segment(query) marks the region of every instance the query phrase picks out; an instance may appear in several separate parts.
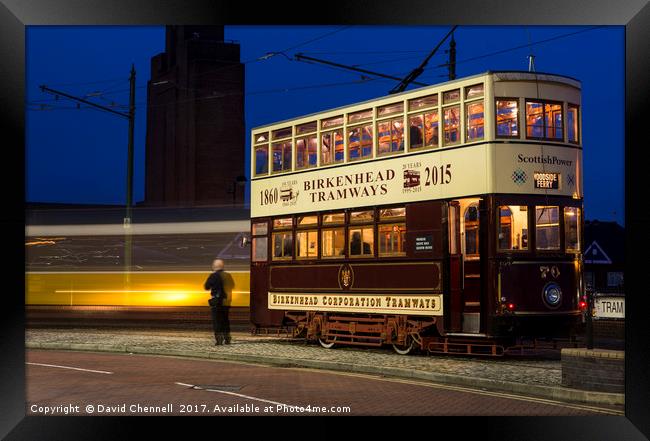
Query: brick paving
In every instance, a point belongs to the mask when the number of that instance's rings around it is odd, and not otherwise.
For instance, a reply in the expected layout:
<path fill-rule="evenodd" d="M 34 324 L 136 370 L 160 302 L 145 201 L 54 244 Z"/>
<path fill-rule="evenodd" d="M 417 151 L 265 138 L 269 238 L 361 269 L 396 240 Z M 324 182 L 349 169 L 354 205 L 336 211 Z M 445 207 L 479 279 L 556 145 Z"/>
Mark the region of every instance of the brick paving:
<path fill-rule="evenodd" d="M 241 414 L 241 410 L 227 410 L 232 406 L 255 405 L 259 410 L 245 410 L 245 414 L 269 415 L 288 414 L 382 415 L 570 415 L 621 414 L 620 410 L 567 404 L 501 394 L 431 385 L 426 383 L 337 373 L 308 369 L 288 369 L 266 366 L 174 357 L 156 357 L 128 354 L 30 350 L 27 354 L 26 410 L 29 415 L 41 415 L 45 406 L 54 409 L 59 405 L 75 406 L 74 415 L 145 415 L 152 411 L 139 410 L 138 406 L 154 410 L 152 414 L 202 415 Z M 306 407 L 307 413 L 287 411 L 283 405 Z M 69 366 L 102 371 L 83 371 L 60 368 Z M 170 409 L 157 412 L 156 406 Z M 271 412 L 261 410 L 270 406 Z"/>
<path fill-rule="evenodd" d="M 214 347 L 211 331 L 124 329 L 85 329 L 26 329 L 26 342 L 34 344 L 74 344 L 124 347 L 143 348 L 150 353 L 177 351 L 199 352 L 210 358 L 234 356 L 256 356 L 282 358 L 298 361 L 318 361 L 390 368 L 396 368 L 489 380 L 543 386 L 560 387 L 562 380 L 561 365 L 558 352 L 557 359 L 525 357 L 480 358 L 464 356 L 434 355 L 419 354 L 403 356 L 393 353 L 391 348 L 375 349 L 340 347 L 328 350 L 314 344 L 306 344 L 304 340 L 273 336 L 254 336 L 243 333 L 233 333 L 233 345 Z"/>

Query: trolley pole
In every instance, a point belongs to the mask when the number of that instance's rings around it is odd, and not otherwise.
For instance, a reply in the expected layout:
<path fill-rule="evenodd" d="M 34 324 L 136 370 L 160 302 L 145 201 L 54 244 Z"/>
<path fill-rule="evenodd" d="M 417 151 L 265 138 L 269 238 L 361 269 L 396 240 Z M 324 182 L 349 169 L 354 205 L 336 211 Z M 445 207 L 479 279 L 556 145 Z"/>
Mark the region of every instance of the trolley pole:
<path fill-rule="evenodd" d="M 132 213 L 133 174 L 134 154 L 134 134 L 135 112 L 135 85 L 136 73 L 133 63 L 130 73 L 130 86 L 129 109 L 128 115 L 129 123 L 127 158 L 127 166 L 126 187 L 127 191 L 126 198 L 126 217 L 124 218 L 125 240 L 125 257 L 126 281 L 130 283 L 130 273 L 132 266 L 132 237 L 131 233 Z"/>

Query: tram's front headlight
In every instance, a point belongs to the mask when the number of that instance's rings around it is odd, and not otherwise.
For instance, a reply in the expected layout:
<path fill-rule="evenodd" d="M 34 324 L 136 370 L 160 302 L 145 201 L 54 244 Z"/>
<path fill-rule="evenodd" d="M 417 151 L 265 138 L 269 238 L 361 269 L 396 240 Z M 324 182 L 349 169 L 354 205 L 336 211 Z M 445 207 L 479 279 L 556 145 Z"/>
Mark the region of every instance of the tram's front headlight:
<path fill-rule="evenodd" d="M 562 291 L 559 285 L 555 282 L 549 282 L 544 286 L 542 294 L 543 300 L 546 305 L 551 308 L 556 308 L 560 305 L 562 298 Z"/>

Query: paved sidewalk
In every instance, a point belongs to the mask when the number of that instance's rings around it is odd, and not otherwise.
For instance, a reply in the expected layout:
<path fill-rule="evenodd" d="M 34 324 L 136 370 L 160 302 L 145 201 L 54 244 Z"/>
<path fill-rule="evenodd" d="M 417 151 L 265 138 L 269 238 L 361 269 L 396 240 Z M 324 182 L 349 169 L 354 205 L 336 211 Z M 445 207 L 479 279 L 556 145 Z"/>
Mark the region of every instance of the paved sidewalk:
<path fill-rule="evenodd" d="M 421 354 L 404 356 L 393 353 L 390 349 L 375 349 L 340 347 L 328 350 L 301 340 L 275 336 L 254 336 L 242 333 L 233 333 L 233 344 L 224 346 L 214 346 L 212 333 L 207 331 L 126 329 L 27 329 L 26 334 L 27 348 L 104 351 L 184 356 L 280 365 L 336 370 L 420 379 L 442 383 L 496 390 L 565 401 L 611 405 L 620 405 L 624 403 L 623 394 L 617 394 L 581 391 L 561 387 L 561 361 L 528 357 L 484 358 Z"/>

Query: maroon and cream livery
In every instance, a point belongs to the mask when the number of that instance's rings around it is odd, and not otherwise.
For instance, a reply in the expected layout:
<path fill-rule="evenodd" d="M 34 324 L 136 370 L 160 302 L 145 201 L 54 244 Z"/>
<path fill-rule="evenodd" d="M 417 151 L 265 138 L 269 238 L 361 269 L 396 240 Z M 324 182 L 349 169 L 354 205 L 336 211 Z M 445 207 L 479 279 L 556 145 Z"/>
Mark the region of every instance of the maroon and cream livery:
<path fill-rule="evenodd" d="M 581 321 L 582 297 L 582 151 L 580 121 L 580 82 L 558 75 L 515 72 L 490 72 L 258 128 L 252 130 L 251 239 L 251 318 L 256 327 L 290 326 L 295 334 L 319 341 L 325 348 L 338 344 L 375 345 L 392 344 L 397 352 L 405 353 L 416 347 L 432 351 L 486 352 L 497 356 L 524 337 L 572 337 Z"/>

